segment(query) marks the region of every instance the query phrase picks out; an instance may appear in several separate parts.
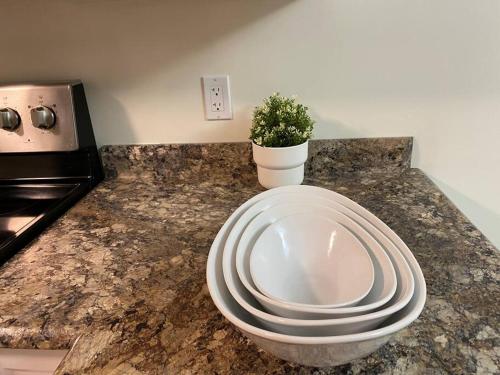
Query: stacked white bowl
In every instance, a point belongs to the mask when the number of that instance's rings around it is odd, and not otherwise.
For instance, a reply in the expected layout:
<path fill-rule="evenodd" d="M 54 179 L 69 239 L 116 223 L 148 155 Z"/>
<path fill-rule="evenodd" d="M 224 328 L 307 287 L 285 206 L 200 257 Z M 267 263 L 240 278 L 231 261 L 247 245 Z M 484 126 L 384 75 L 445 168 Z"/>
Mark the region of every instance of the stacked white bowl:
<path fill-rule="evenodd" d="M 226 318 L 263 349 L 283 359 L 305 365 L 322 367 L 339 365 L 368 355 L 387 342 L 391 335 L 407 326 L 418 317 L 425 303 L 426 287 L 422 272 L 414 256 L 405 244 L 390 228 L 374 215 L 345 196 L 323 188 L 302 185 L 275 188 L 257 195 L 243 204 L 227 219 L 214 240 L 207 262 L 207 284 L 214 303 Z"/>

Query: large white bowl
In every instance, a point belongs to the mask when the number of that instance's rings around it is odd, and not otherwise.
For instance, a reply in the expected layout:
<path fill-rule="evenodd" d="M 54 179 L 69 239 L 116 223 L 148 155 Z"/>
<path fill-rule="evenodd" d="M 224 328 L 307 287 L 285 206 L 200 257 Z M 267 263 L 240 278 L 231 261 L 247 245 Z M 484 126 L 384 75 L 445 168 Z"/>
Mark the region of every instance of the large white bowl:
<path fill-rule="evenodd" d="M 394 293 L 388 286 L 386 282 L 380 282 L 380 275 L 391 275 L 389 269 L 393 269 L 392 264 L 396 270 L 398 293 L 406 289 L 406 296 L 402 303 L 406 303 L 410 299 L 413 292 L 414 282 L 412 274 L 407 262 L 393 243 L 376 228 L 361 216 L 345 206 L 332 200 L 332 192 L 325 189 L 321 189 L 314 194 L 300 190 L 283 191 L 278 195 L 267 196 L 247 210 L 241 217 L 242 221 L 246 215 L 251 216 L 264 207 L 266 210 L 254 219 L 244 231 L 238 246 L 236 264 L 240 279 L 244 285 L 267 310 L 279 316 L 302 319 L 322 319 L 346 317 L 369 312 L 380 306 L 380 301 L 387 302 Z M 284 214 L 289 213 L 294 204 L 290 203 L 281 203 L 281 208 L 275 206 L 284 199 L 291 201 L 299 201 L 315 210 L 332 209 L 338 211 L 356 222 L 349 227 L 356 228 L 358 224 L 365 229 L 365 237 L 358 236 L 368 249 L 373 250 L 372 260 L 376 269 L 375 276 L 375 286 L 366 298 L 358 306 L 334 309 L 311 309 L 288 304 L 287 305 L 269 298 L 258 291 L 252 283 L 249 268 L 249 251 L 256 237 L 249 234 L 254 232 L 256 236 L 270 223 L 275 221 Z M 226 245 L 235 239 L 228 236 Z M 378 255 L 385 252 L 379 246 L 384 246 L 386 257 Z M 240 220 L 236 220 L 234 227 L 240 226 Z M 356 204 L 346 198 L 348 204 Z M 236 286 L 240 289 L 238 279 Z M 377 269 L 379 263 L 381 270 Z"/>
<path fill-rule="evenodd" d="M 363 245 L 349 230 L 329 216 L 321 215 L 316 212 L 310 212 L 287 216 L 268 226 L 258 238 L 251 252 L 250 261 L 250 270 L 253 281 L 259 290 L 269 297 L 282 301 L 313 307 L 335 308 L 355 305 L 370 292 L 374 281 L 374 267 L 370 257 Z"/>
<path fill-rule="evenodd" d="M 241 306 L 253 315 L 264 325 L 275 332 L 285 333 L 290 335 L 309 336 L 325 336 L 357 333 L 373 329 L 391 315 L 405 306 L 409 301 L 413 293 L 413 289 L 408 281 L 402 279 L 400 285 L 396 292 L 392 302 L 380 310 L 364 314 L 340 318 L 318 319 L 293 319 L 268 313 L 262 310 L 259 304 L 242 284 L 237 275 L 235 264 L 235 248 L 242 231 L 240 227 L 245 227 L 247 222 L 254 216 L 253 211 L 259 212 L 262 206 L 267 204 L 268 199 L 264 199 L 248 209 L 237 222 L 232 229 L 226 242 L 223 257 L 223 272 L 226 284 L 233 297 Z M 343 218 L 339 215 L 335 219 L 340 220 Z M 290 197 L 286 196 L 286 200 L 290 201 Z M 277 304 L 282 301 L 273 301 Z M 283 214 L 283 217 L 290 214 Z M 347 226 L 351 227 L 354 223 Z"/>
<path fill-rule="evenodd" d="M 328 207 L 329 201 L 320 198 L 310 202 L 303 202 L 303 194 L 285 194 L 290 203 L 281 203 L 283 195 L 266 198 L 250 208 L 238 221 L 233 228 L 234 232 L 241 230 L 244 226 L 245 217 L 251 217 L 263 207 L 268 207 L 253 218 L 243 231 L 236 250 L 236 266 L 238 277 L 233 279 L 236 289 L 243 298 L 247 295 L 244 289 L 248 290 L 265 309 L 278 316 L 301 319 L 325 319 L 346 317 L 358 315 L 369 312 L 381 306 L 387 302 L 394 296 L 397 285 L 397 280 L 395 270 L 390 259 L 380 244 L 366 231 L 354 221 L 345 215 Z M 360 302 L 358 306 L 329 309 L 299 305 L 273 299 L 259 292 L 254 285 L 250 272 L 250 254 L 255 241 L 267 226 L 283 217 L 295 214 L 303 214 L 309 212 L 334 218 L 350 230 L 364 246 L 370 255 L 375 271 L 374 284 L 368 295 Z M 232 236 L 225 242 L 228 247 L 227 257 L 232 257 L 236 236 Z M 412 276 L 409 267 L 406 274 Z"/>
<path fill-rule="evenodd" d="M 207 285 L 212 298 L 216 306 L 226 318 L 263 349 L 283 359 L 310 366 L 330 366 L 339 365 L 367 355 L 378 349 L 382 345 L 389 340 L 390 335 L 404 328 L 417 318 L 425 305 L 426 293 L 425 279 L 416 260 L 411 252 L 404 243 L 394 232 L 375 216 L 349 199 L 334 192 L 327 192 L 323 189 L 309 186 L 288 186 L 280 188 L 276 188 L 262 193 L 252 198 L 239 207 L 227 220 L 218 233 L 212 245 L 207 262 Z M 348 335 L 324 337 L 313 337 L 293 336 L 276 333 L 263 328 L 255 319 L 234 300 L 225 284 L 222 268 L 222 259 L 225 241 L 231 228 L 242 214 L 250 207 L 263 198 L 278 194 L 298 191 L 305 191 L 325 196 L 331 196 L 348 205 L 354 204 L 354 210 L 363 215 L 374 225 L 380 229 L 393 244 L 397 246 L 408 262 L 416 282 L 414 295 L 408 305 L 390 318 L 378 329 L 361 333 Z"/>

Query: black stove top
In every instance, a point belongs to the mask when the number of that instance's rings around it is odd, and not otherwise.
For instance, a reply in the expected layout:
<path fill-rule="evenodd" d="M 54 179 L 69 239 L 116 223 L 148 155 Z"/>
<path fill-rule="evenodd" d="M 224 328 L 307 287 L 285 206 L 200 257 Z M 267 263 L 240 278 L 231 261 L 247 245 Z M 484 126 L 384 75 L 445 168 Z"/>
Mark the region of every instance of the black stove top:
<path fill-rule="evenodd" d="M 103 179 L 103 171 L 97 150 L 83 88 L 81 82 L 0 86 L 0 96 L 3 100 L 0 104 L 0 265 L 21 249 L 95 186 Z"/>
<path fill-rule="evenodd" d="M 70 205 L 89 189 L 89 183 L 74 183 L 32 184 L 14 184 L 0 185 L 0 263 L 10 257 L 14 252 L 32 239 L 51 221 L 58 216 Z"/>
<path fill-rule="evenodd" d="M 27 225 L 32 224 L 44 216 L 54 206 L 62 199 L 68 196 L 70 192 L 76 189 L 77 185 L 64 185 L 10 185 L 0 186 L 0 243 L 6 244 L 5 242 L 15 238 Z"/>

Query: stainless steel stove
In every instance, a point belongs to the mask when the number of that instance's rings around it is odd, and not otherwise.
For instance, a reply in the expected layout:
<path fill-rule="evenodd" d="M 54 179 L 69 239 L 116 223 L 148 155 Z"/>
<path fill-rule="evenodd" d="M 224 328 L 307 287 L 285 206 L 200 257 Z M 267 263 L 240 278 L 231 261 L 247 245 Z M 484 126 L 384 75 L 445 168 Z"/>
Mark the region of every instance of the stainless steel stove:
<path fill-rule="evenodd" d="M 103 179 L 103 172 L 96 145 L 82 82 L 76 81 L 35 84 L 0 85 L 0 264 L 4 262 L 33 239 L 44 229 Z"/>

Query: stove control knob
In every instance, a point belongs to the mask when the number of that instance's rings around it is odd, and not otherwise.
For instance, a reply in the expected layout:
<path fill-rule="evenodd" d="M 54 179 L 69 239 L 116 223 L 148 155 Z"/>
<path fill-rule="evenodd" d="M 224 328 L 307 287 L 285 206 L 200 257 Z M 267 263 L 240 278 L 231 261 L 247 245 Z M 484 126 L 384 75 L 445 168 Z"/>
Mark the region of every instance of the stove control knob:
<path fill-rule="evenodd" d="M 56 121 L 56 117 L 54 112 L 49 108 L 45 106 L 39 106 L 31 109 L 31 118 L 33 126 L 39 128 L 44 129 L 48 129 L 54 126 Z"/>
<path fill-rule="evenodd" d="M 10 108 L 6 107 L 7 108 L 1 108 L 0 111 L 0 128 L 4 129 L 5 130 L 12 131 L 16 129 L 19 125 L 20 123 L 20 118 L 17 112 L 14 110 Z"/>

